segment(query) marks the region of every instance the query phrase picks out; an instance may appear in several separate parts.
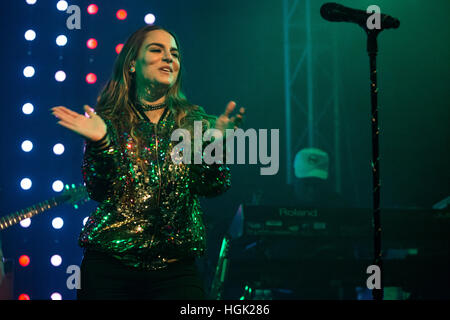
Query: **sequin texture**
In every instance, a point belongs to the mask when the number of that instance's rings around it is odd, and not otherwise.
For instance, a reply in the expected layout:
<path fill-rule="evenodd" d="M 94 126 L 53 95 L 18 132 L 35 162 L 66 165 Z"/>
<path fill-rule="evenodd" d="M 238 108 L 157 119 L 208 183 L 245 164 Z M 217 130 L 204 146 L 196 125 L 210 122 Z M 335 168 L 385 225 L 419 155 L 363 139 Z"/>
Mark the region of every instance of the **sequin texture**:
<path fill-rule="evenodd" d="M 85 143 L 82 171 L 84 181 L 90 198 L 100 203 L 89 218 L 82 230 L 79 239 L 80 246 L 109 253 L 122 261 L 127 265 L 146 270 L 155 270 L 165 268 L 169 259 L 180 259 L 202 255 L 206 247 L 205 228 L 199 197 L 203 196 L 210 197 L 217 196 L 229 189 L 231 185 L 230 169 L 224 164 L 176 164 L 172 161 L 171 154 L 172 149 L 178 142 L 171 142 L 171 133 L 177 128 L 172 111 L 166 110 L 157 125 L 144 120 L 140 120 L 137 131 L 145 146 L 140 155 L 147 165 L 148 170 L 142 170 L 138 165 L 137 145 L 131 135 L 125 132 L 120 134 L 109 120 L 105 120 L 111 144 L 106 150 L 97 150 L 90 142 Z M 199 107 L 199 113 L 212 124 L 211 117 L 205 114 L 203 108 Z"/>

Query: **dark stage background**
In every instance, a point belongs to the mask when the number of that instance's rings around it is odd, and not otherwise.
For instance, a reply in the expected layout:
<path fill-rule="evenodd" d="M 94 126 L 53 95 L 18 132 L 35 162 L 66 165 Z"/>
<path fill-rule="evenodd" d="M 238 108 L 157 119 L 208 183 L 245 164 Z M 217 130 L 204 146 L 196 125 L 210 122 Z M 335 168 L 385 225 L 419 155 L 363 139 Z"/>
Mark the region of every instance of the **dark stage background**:
<path fill-rule="evenodd" d="M 116 55 L 115 46 L 124 42 L 131 33 L 144 24 L 143 15 L 149 11 L 156 16 L 156 24 L 166 27 L 179 37 L 184 69 L 183 90 L 190 101 L 204 107 L 208 113 L 219 115 L 231 99 L 247 109 L 244 128 L 280 129 L 280 169 L 274 176 L 260 176 L 260 165 L 232 165 L 233 188 L 218 198 L 202 200 L 208 229 L 209 252 L 199 263 L 208 286 L 211 282 L 222 238 L 241 203 L 251 203 L 257 193 L 262 193 L 263 204 L 282 203 L 291 189 L 286 177 L 286 166 L 299 149 L 307 146 L 306 139 L 299 139 L 305 118 L 298 111 L 292 120 L 294 141 L 292 158 L 286 160 L 286 144 L 283 17 L 283 1 L 275 0 L 179 1 L 96 1 L 100 13 L 90 16 L 86 11 L 89 1 L 70 1 L 81 8 L 81 30 L 68 30 L 65 25 L 68 14 L 56 10 L 56 1 L 42 0 L 31 6 L 22 1 L 2 1 L 1 31 L 3 43 L 1 53 L 2 68 L 1 87 L 3 98 L 1 112 L 2 144 L 0 195 L 0 217 L 58 195 L 52 188 L 52 182 L 58 179 L 70 184 L 81 184 L 82 138 L 57 125 L 49 110 L 52 106 L 63 105 L 81 113 L 83 104 L 95 105 L 96 97 L 109 78 Z M 448 23 L 449 1 L 400 0 L 394 1 L 342 0 L 341 5 L 363 9 L 373 4 L 401 21 L 400 29 L 384 31 L 379 37 L 378 63 L 381 172 L 381 208 L 430 210 L 434 204 L 450 195 L 449 69 L 450 54 L 448 43 L 450 29 Z M 314 95 L 323 99 L 334 86 L 339 92 L 340 150 L 338 155 L 329 143 L 336 134 L 332 126 L 322 124 L 316 146 L 330 153 L 330 184 L 336 185 L 335 156 L 340 160 L 340 192 L 351 208 L 372 208 L 370 105 L 366 36 L 358 26 L 348 23 L 331 23 L 320 18 L 319 9 L 325 1 L 313 0 L 311 4 L 311 38 L 313 49 Z M 14 299 L 25 292 L 33 299 L 49 299 L 52 292 L 59 292 L 64 299 L 75 299 L 75 292 L 66 288 L 67 266 L 80 264 L 82 253 L 76 242 L 84 220 L 97 204 L 92 201 L 76 209 L 67 204 L 53 209 L 33 219 L 29 229 L 17 225 L 2 231 L 4 256 L 14 261 Z M 338 67 L 337 81 L 325 76 L 331 59 L 336 59 Z M 36 75 L 26 79 L 21 72 L 26 65 L 35 65 Z M 27 154 L 19 146 L 25 138 L 31 140 L 35 147 Z M 54 40 L 59 33 L 68 36 L 67 46 L 57 47 Z M 24 115 L 21 110 L 25 102 L 33 102 L 35 109 L 31 115 Z M 60 156 L 53 155 L 52 148 L 55 143 L 63 143 L 66 151 Z M 31 28 L 37 31 L 36 40 L 29 42 L 24 39 L 24 32 Z M 34 184 L 29 190 L 21 190 L 20 180 L 28 176 Z M 53 74 L 58 70 L 64 70 L 68 76 L 64 82 L 56 82 Z M 64 227 L 58 230 L 51 227 L 53 217 L 64 218 Z M 58 268 L 50 265 L 50 256 L 60 254 L 63 262 Z M 18 262 L 20 255 L 28 255 L 32 261 L 28 267 L 21 267 Z M 100 41 L 96 50 L 86 48 L 86 40 L 92 37 Z M 127 9 L 128 17 L 123 21 L 116 20 L 115 14 L 118 9 Z M 84 78 L 90 71 L 98 75 L 96 84 L 87 84 Z M 292 30 L 292 42 L 305 42 L 303 34 Z M 331 40 L 336 44 L 333 50 L 318 51 Z M 398 225 L 404 229 L 421 227 L 404 222 Z M 349 217 L 343 214 L 336 218 L 345 222 Z M 299 1 L 298 11 L 304 10 L 304 1 Z M 332 120 L 333 114 L 327 110 L 324 116 Z M 436 234 L 424 234 L 424 238 L 433 239 Z"/>

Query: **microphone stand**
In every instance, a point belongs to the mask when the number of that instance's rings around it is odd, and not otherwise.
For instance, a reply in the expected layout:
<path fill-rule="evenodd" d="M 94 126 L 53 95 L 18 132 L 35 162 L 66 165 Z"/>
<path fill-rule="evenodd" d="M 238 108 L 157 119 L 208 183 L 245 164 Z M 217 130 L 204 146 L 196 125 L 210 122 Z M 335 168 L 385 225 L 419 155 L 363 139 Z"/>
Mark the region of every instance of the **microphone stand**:
<path fill-rule="evenodd" d="M 381 283 L 380 289 L 375 288 L 372 290 L 373 300 L 383 300 L 383 282 L 381 240 L 381 236 L 380 197 L 380 188 L 381 184 L 380 179 L 380 174 L 379 137 L 380 131 L 378 125 L 378 98 L 377 75 L 376 59 L 378 50 L 377 37 L 381 30 L 375 29 L 370 30 L 370 29 L 363 27 L 368 35 L 367 44 L 367 50 L 370 62 L 370 78 L 371 106 L 372 120 L 371 118 L 372 136 L 372 168 L 373 180 L 372 184 L 373 198 L 373 222 L 372 220 L 374 231 L 374 264 L 378 266 L 380 271 Z"/>
<path fill-rule="evenodd" d="M 379 137 L 380 131 L 378 125 L 378 98 L 377 76 L 376 59 L 378 51 L 377 38 L 378 34 L 384 29 L 380 26 L 370 29 L 368 25 L 368 16 L 364 11 L 351 9 L 335 3 L 327 3 L 321 6 L 321 15 L 326 20 L 334 22 L 341 22 L 341 21 L 357 23 L 367 34 L 367 50 L 370 62 L 370 77 L 371 107 L 372 117 L 371 121 L 372 135 L 372 168 L 373 180 L 372 184 L 373 198 L 373 218 L 372 222 L 374 230 L 374 265 L 376 265 L 380 274 L 380 289 L 374 288 L 372 292 L 374 300 L 383 300 L 383 286 L 382 261 L 381 238 L 380 197 L 380 169 L 379 162 L 380 158 L 379 153 Z M 398 20 L 387 15 L 381 15 L 383 26 L 386 21 L 386 28 L 398 28 L 400 24 Z"/>

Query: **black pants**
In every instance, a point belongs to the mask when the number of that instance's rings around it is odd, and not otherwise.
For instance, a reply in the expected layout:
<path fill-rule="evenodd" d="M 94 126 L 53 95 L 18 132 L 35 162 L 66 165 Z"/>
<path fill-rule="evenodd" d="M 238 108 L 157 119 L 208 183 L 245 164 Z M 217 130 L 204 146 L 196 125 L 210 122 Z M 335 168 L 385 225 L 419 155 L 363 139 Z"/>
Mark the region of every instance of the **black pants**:
<path fill-rule="evenodd" d="M 124 265 L 122 262 L 106 254 L 93 251 L 86 251 L 81 266 L 81 272 L 80 279 L 81 287 L 77 292 L 77 298 L 80 300 L 134 300 L 145 299 L 168 300 L 200 300 L 205 299 L 205 295 L 203 286 L 203 282 L 199 276 L 197 267 L 194 259 L 173 262 L 165 269 L 153 271 L 145 271 Z"/>

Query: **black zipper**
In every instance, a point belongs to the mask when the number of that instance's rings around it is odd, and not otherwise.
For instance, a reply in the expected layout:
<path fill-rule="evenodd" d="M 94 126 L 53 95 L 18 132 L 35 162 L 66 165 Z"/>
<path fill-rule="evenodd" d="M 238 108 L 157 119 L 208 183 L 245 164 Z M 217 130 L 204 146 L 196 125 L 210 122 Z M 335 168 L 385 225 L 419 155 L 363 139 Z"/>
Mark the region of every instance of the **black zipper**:
<path fill-rule="evenodd" d="M 161 120 L 166 120 L 163 118 L 165 118 L 168 112 L 168 107 L 165 108 L 157 123 L 156 124 L 151 122 L 145 113 L 139 105 L 134 105 L 133 111 L 137 114 L 138 117 L 142 120 L 142 119 L 146 121 L 150 124 L 154 126 L 155 135 L 156 155 L 156 159 L 158 168 L 159 182 L 158 199 L 157 203 L 159 208 L 160 202 L 160 198 L 162 186 L 162 179 L 161 168 L 159 163 L 158 136 L 158 126 Z"/>

